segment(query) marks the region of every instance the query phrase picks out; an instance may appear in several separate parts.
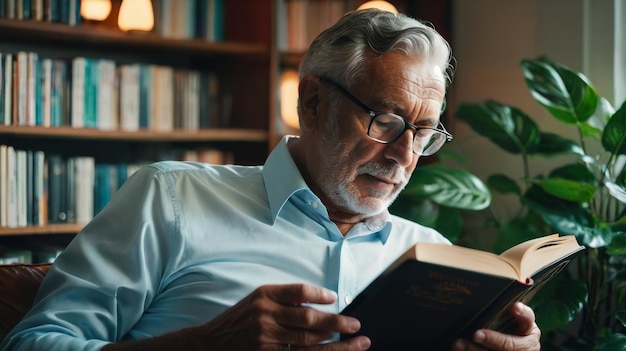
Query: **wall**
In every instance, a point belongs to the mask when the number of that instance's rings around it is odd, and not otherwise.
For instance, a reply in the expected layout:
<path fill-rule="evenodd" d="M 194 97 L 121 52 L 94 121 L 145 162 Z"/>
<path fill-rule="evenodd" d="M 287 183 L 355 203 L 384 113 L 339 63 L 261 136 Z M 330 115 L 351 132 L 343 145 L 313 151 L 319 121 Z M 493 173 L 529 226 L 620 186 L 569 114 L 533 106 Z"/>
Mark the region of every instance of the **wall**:
<path fill-rule="evenodd" d="M 554 132 L 573 139 L 578 138 L 574 128 L 568 128 L 556 121 L 532 98 L 524 82 L 519 63 L 523 58 L 532 58 L 543 55 L 588 75 L 600 94 L 612 100 L 616 95 L 613 77 L 620 65 L 614 66 L 612 53 L 615 42 L 613 28 L 615 7 L 620 8 L 622 0 L 453 0 L 452 15 L 452 39 L 454 55 L 457 60 L 456 74 L 448 97 L 449 111 L 453 116 L 460 102 L 478 102 L 491 99 L 516 106 L 536 120 L 542 130 Z M 449 123 L 456 139 L 446 148 L 469 158 L 468 169 L 484 180 L 493 173 L 503 173 L 513 178 L 519 178 L 522 173 L 521 158 L 503 151 L 473 132 L 462 122 L 453 118 Z M 493 207 L 498 215 L 510 217 L 517 209 L 517 199 L 496 196 L 494 200 L 498 205 Z M 545 160 L 532 160 L 531 174 L 545 173 L 554 168 L 554 158 L 549 163 Z M 624 77 L 619 79 L 623 85 Z"/>

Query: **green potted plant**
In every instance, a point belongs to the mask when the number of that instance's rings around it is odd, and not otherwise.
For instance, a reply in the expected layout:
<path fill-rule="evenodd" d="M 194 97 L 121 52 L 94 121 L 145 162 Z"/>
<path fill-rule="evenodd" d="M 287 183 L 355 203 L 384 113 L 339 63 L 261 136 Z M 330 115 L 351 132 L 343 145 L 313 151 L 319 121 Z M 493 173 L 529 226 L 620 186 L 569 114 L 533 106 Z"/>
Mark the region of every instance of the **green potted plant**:
<path fill-rule="evenodd" d="M 607 100 L 599 96 L 588 78 L 579 72 L 545 58 L 523 59 L 520 64 L 530 93 L 560 123 L 577 131 L 579 140 L 571 140 L 554 133 L 542 131 L 534 120 L 518 108 L 492 100 L 476 103 L 461 103 L 455 115 L 470 126 L 474 131 L 502 149 L 518 157 L 523 166 L 523 174 L 513 178 L 503 174 L 493 174 L 485 181 L 491 191 L 511 195 L 519 199 L 520 211 L 512 218 L 495 218 L 493 210 L 485 222 L 496 228 L 497 240 L 493 251 L 498 251 L 525 240 L 552 232 L 575 235 L 580 243 L 587 248 L 573 263 L 570 270 L 561 275 L 540 292 L 532 302 L 537 314 L 537 321 L 544 334 L 543 350 L 626 350 L 626 170 L 626 102 L 616 111 Z M 539 157 L 555 159 L 555 167 L 549 174 L 531 176 L 532 161 Z M 563 158 L 555 158 L 565 154 L 574 155 L 575 161 L 559 165 Z M 593 151 L 593 143 L 599 151 Z"/>

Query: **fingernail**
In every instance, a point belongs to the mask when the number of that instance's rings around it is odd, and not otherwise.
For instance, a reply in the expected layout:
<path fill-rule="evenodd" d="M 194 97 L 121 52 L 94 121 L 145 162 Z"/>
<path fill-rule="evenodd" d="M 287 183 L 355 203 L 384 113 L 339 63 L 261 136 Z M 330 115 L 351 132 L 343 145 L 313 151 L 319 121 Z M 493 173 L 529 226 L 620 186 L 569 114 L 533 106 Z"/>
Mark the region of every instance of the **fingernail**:
<path fill-rule="evenodd" d="M 348 326 L 351 332 L 356 332 L 361 329 L 361 324 L 359 320 L 355 319 L 351 319 L 348 324 Z"/>
<path fill-rule="evenodd" d="M 368 349 L 371 345 L 371 341 L 369 338 L 365 337 L 366 338 L 360 338 L 359 342 L 358 343 L 358 347 L 362 349 Z"/>
<path fill-rule="evenodd" d="M 325 298 L 332 299 L 336 299 L 337 297 L 337 293 L 331 290 L 324 289 L 323 291 L 324 295 Z"/>
<path fill-rule="evenodd" d="M 484 332 L 480 330 L 474 334 L 474 338 L 473 338 L 476 343 L 482 343 L 486 338 L 486 336 Z"/>

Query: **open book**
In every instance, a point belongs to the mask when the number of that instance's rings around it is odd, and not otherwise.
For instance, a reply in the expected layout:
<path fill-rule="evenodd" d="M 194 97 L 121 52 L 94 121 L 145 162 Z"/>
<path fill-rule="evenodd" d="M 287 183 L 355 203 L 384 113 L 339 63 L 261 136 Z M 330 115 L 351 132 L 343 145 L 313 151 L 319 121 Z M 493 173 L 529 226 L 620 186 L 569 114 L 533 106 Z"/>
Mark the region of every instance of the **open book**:
<path fill-rule="evenodd" d="M 361 321 L 362 329 L 355 335 L 341 335 L 342 339 L 365 334 L 373 341 L 370 350 L 399 350 L 420 348 L 426 350 L 449 350 L 451 342 L 460 337 L 469 338 L 476 329 L 486 328 L 505 331 L 513 321 L 509 314 L 509 307 L 516 301 L 527 302 L 543 285 L 561 271 L 574 255 L 584 249 L 573 236 L 561 236 L 555 234 L 530 240 L 515 246 L 499 255 L 493 253 L 452 245 L 428 243 L 417 243 L 403 254 L 364 290 L 340 313 L 356 317 Z"/>

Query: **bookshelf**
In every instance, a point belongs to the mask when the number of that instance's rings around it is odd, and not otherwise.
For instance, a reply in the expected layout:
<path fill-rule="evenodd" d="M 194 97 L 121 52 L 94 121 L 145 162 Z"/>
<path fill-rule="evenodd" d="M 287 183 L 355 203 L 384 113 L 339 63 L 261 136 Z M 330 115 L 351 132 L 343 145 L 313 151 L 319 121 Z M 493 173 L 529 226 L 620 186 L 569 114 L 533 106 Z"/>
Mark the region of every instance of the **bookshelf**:
<path fill-rule="evenodd" d="M 115 124 L 106 128 L 97 125 L 75 127 L 71 114 L 76 102 L 71 89 L 67 89 L 60 120 L 51 122 L 39 116 L 35 121 L 22 119 L 18 107 L 26 111 L 34 105 L 41 114 L 38 98 L 38 80 L 29 96 L 34 102 L 21 102 L 17 97 L 22 86 L 8 89 L 12 105 L 9 116 L 0 118 L 0 144 L 15 150 L 44 152 L 47 173 L 51 172 L 48 168 L 49 154 L 65 158 L 90 158 L 95 165 L 114 163 L 143 164 L 164 159 L 178 159 L 195 151 L 209 150 L 226 155 L 223 159 L 240 164 L 262 164 L 273 145 L 270 124 L 270 111 L 274 110 L 274 79 L 272 74 L 275 70 L 273 12 L 274 0 L 246 1 L 244 12 L 241 5 L 231 1 L 222 1 L 220 39 L 213 40 L 167 31 L 159 20 L 168 6 L 185 2 L 154 0 L 155 28 L 150 32 L 123 32 L 115 26 L 121 0 L 112 0 L 112 11 L 104 22 L 90 22 L 80 18 L 73 25 L 49 18 L 22 18 L 7 15 L 6 8 L 0 10 L 0 55 L 12 54 L 12 78 L 19 77 L 20 71 L 16 69 L 18 52 L 32 53 L 37 65 L 46 59 L 65 63 L 68 73 L 64 76 L 65 88 L 72 87 L 72 64 L 78 57 L 98 63 L 107 60 L 114 63 L 116 84 L 120 84 L 120 67 L 125 66 L 164 67 L 173 71 L 197 73 L 200 80 L 210 73 L 217 83 L 217 88 L 208 99 L 205 90 L 190 90 L 191 83 L 173 84 L 175 93 L 177 88 L 184 97 L 193 96 L 198 100 L 204 98 L 215 106 L 200 110 L 200 101 L 181 100 L 173 109 L 178 115 L 193 114 L 203 118 L 210 113 L 214 121 L 207 117 L 205 123 L 195 121 L 191 126 L 173 120 L 167 128 L 154 128 L 151 121 L 132 130 L 121 127 L 122 95 L 119 85 L 112 88 Z M 40 217 L 49 215 L 52 200 L 47 192 L 47 203 L 38 209 L 37 224 L 31 221 L 7 224 L 6 216 L 0 228 L 0 247 L 48 243 L 66 244 L 84 225 L 83 221 L 69 219 L 65 222 Z M 0 187 L 0 197 L 6 197 L 0 204 L 0 211 L 6 210 L 11 176 L 0 174 L 4 179 Z M 7 92 L 6 79 L 7 65 L 0 68 L 2 84 L 0 98 L 4 99 Z M 43 68 L 36 66 L 37 78 L 44 80 Z M 22 0 L 6 0 L 0 6 L 15 3 Z M 85 99 L 82 109 L 87 108 L 89 101 Z M 35 196 L 29 193 L 24 203 Z M 78 7 L 80 1 L 68 0 Z M 15 78 L 11 84 L 18 84 Z"/>

